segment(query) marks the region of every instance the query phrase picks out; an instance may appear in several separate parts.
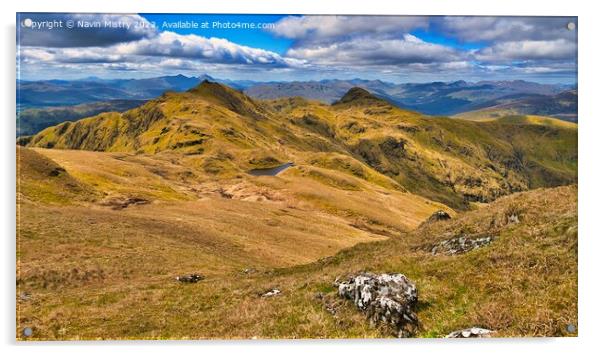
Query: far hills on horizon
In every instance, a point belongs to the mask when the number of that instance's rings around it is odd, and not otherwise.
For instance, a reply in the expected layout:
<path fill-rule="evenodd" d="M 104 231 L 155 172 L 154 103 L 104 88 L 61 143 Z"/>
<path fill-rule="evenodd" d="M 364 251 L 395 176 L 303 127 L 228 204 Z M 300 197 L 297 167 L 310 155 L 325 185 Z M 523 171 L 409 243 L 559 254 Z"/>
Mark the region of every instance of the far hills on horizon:
<path fill-rule="evenodd" d="M 95 77 L 73 80 L 17 81 L 18 136 L 34 134 L 47 127 L 68 120 L 74 120 L 109 111 L 121 112 L 139 105 L 168 91 L 182 92 L 191 89 L 205 80 L 221 83 L 238 90 L 255 99 L 274 99 L 296 96 L 329 104 L 338 100 L 351 88 L 360 87 L 398 107 L 436 116 L 455 116 L 478 120 L 513 114 L 545 115 L 577 123 L 577 91 L 575 85 L 545 84 L 520 80 L 506 81 L 488 81 L 470 82 L 464 81 L 396 84 L 379 80 L 352 79 L 348 80 L 331 79 L 318 81 L 262 82 L 244 80 L 224 80 L 205 75 L 191 77 L 179 75 L 139 79 L 103 79 Z M 472 112 L 478 112 L 477 119 Z"/>

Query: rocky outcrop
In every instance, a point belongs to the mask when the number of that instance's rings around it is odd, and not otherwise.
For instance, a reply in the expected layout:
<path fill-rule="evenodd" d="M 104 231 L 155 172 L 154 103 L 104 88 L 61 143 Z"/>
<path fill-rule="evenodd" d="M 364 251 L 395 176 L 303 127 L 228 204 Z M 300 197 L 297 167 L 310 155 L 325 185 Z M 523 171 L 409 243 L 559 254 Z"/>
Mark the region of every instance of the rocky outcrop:
<path fill-rule="evenodd" d="M 431 248 L 431 252 L 433 255 L 438 254 L 442 254 L 453 255 L 465 253 L 474 249 L 485 246 L 489 244 L 494 240 L 493 236 L 489 235 L 461 235 L 441 242 L 435 245 Z"/>
<path fill-rule="evenodd" d="M 334 283 L 338 286 L 338 295 L 352 301 L 358 309 L 365 314 L 373 325 L 381 323 L 390 326 L 398 337 L 410 337 L 418 327 L 418 320 L 415 310 L 418 298 L 416 286 L 404 274 L 383 274 L 361 273 L 361 274 L 349 277 L 346 281 Z"/>
<path fill-rule="evenodd" d="M 452 332 L 445 337 L 447 338 L 489 338 L 493 332 L 492 330 L 476 327 L 471 327 L 473 328 L 468 328 Z"/>

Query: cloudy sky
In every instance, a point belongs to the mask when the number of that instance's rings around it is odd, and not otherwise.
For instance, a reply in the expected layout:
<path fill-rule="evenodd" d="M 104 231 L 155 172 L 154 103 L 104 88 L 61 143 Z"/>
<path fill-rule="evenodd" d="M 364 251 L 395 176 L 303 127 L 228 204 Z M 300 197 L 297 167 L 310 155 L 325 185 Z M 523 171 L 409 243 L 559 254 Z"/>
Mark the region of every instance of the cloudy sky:
<path fill-rule="evenodd" d="M 189 76 L 209 75 L 223 79 L 268 81 L 366 78 L 394 82 L 508 80 L 521 79 L 540 82 L 572 84 L 576 82 L 577 30 L 568 24 L 576 24 L 576 18 L 562 17 L 441 17 L 397 16 L 301 16 L 251 15 L 67 14 L 44 14 L 20 13 L 17 19 L 17 54 L 19 78 L 26 80 L 83 78 L 93 76 L 103 78 L 132 78 L 183 74 Z"/>

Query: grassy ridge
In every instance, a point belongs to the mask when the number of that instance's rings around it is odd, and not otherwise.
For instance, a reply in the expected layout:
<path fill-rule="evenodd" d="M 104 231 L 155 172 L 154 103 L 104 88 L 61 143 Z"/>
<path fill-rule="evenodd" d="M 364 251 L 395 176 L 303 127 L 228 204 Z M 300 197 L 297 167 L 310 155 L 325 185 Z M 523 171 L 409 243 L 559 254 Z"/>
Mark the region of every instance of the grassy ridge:
<path fill-rule="evenodd" d="M 26 109 L 18 113 L 17 120 L 17 135 L 28 135 L 35 134 L 48 127 L 67 121 L 74 121 L 82 118 L 96 115 L 102 112 L 112 112 L 110 111 L 122 112 L 134 108 L 143 104 L 145 100 L 111 100 L 111 101 L 88 103 L 72 106 L 68 106 Z"/>

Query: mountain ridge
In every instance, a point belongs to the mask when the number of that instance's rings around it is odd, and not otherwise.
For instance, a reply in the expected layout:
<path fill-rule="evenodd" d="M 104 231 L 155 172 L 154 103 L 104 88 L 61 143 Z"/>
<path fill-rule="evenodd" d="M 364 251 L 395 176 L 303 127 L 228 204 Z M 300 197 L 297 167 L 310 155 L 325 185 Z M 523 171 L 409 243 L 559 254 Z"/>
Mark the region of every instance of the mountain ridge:
<path fill-rule="evenodd" d="M 508 193 L 543 186 L 554 186 L 576 181 L 576 130 L 552 125 L 532 124 L 528 121 L 474 123 L 444 118 L 433 118 L 396 107 L 360 88 L 350 89 L 342 104 L 326 105 L 309 101 L 290 99 L 258 102 L 240 92 L 221 84 L 208 81 L 185 93 L 168 93 L 137 108 L 123 113 L 108 113 L 71 123 L 65 123 L 46 129 L 32 138 L 27 146 L 38 147 L 133 152 L 151 154 L 172 151 L 196 157 L 205 168 L 219 174 L 233 175 L 249 168 L 266 166 L 265 161 L 294 161 L 298 165 L 308 164 L 337 169 L 366 178 L 370 175 L 397 184 L 411 192 L 456 208 L 468 208 L 471 202 L 488 202 Z M 346 163 L 362 166 L 359 170 L 346 170 L 342 160 L 333 159 L 334 154 L 345 156 Z M 324 159 L 315 160 L 316 152 L 325 154 Z"/>

